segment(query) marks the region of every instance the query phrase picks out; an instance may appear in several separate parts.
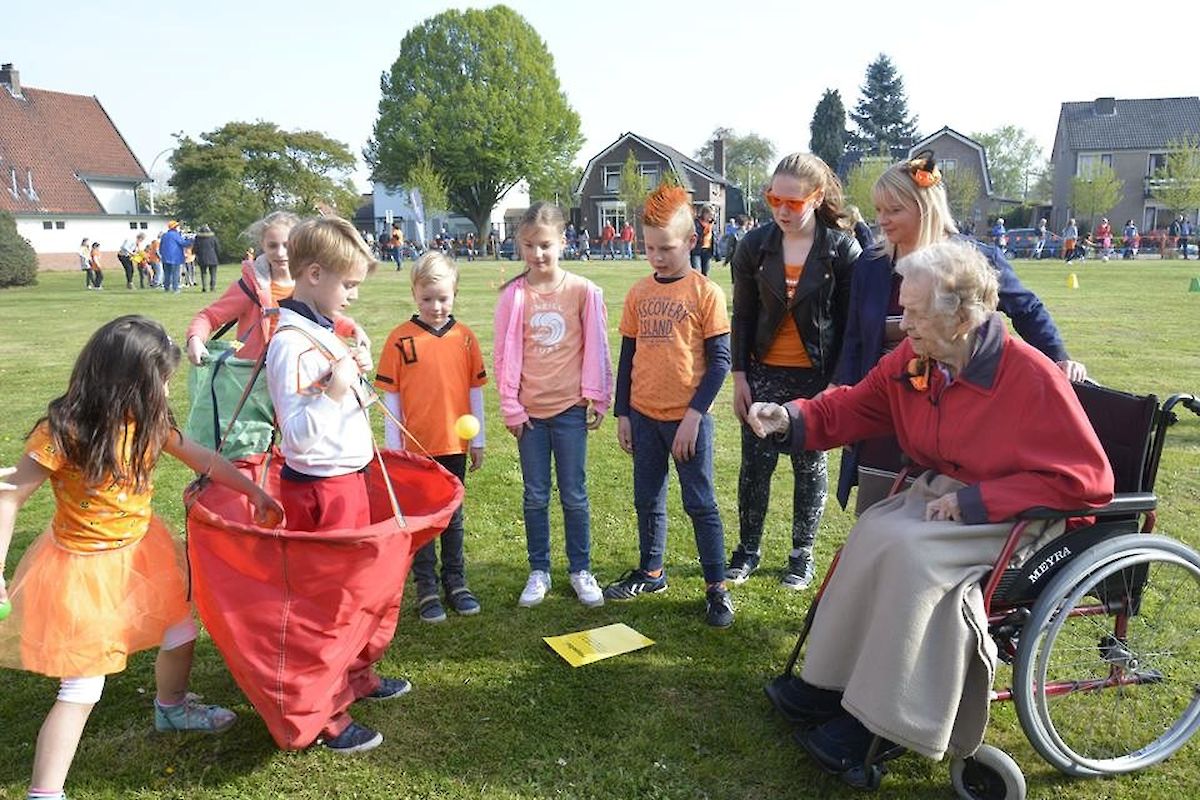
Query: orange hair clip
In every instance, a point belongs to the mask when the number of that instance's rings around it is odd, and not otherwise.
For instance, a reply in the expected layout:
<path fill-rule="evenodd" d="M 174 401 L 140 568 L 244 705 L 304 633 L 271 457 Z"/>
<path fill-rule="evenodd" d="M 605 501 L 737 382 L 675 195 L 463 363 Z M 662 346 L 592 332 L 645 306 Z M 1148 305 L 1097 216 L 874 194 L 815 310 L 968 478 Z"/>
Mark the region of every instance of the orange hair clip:
<path fill-rule="evenodd" d="M 905 374 L 908 380 L 914 389 L 919 392 L 923 392 L 928 391 L 930 382 L 931 364 L 930 359 L 917 357 L 910 360 L 907 365 Z"/>
<path fill-rule="evenodd" d="M 942 176 L 934 158 L 933 150 L 923 150 L 908 162 L 908 169 L 915 183 L 921 188 L 930 188 L 942 182 Z"/>

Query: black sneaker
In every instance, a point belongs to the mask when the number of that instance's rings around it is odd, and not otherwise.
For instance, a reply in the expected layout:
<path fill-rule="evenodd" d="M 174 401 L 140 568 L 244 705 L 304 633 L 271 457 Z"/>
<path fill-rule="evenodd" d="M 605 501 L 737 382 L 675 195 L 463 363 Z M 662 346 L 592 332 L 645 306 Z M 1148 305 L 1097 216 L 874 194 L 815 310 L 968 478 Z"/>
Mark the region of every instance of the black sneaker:
<path fill-rule="evenodd" d="M 661 593 L 668 588 L 665 571 L 656 577 L 651 576 L 641 569 L 635 569 L 626 572 L 618 579 L 604 588 L 603 593 L 605 599 L 621 601 L 633 599 L 642 593 Z"/>
<path fill-rule="evenodd" d="M 844 714 L 808 732 L 797 732 L 796 737 L 821 768 L 833 774 L 842 775 L 856 768 L 862 767 L 874 736 L 862 723 L 850 714 Z M 889 740 L 881 738 L 876 757 L 876 763 L 895 758 L 903 752 L 902 748 Z"/>
<path fill-rule="evenodd" d="M 821 689 L 805 682 L 799 677 L 785 674 L 777 677 L 764 686 L 764 692 L 776 710 L 791 724 L 810 726 L 822 724 L 846 713 L 841 705 L 842 693 L 837 691 Z"/>
<path fill-rule="evenodd" d="M 446 597 L 447 603 L 458 615 L 468 616 L 480 613 L 481 609 L 481 604 L 469 588 L 463 585 L 448 590 Z"/>
<path fill-rule="evenodd" d="M 436 624 L 443 622 L 447 619 L 447 615 L 437 594 L 436 593 L 421 597 L 418 601 L 418 611 L 419 619 L 423 622 Z"/>
<path fill-rule="evenodd" d="M 729 591 L 723 586 L 716 586 L 706 590 L 706 621 L 708 625 L 720 628 L 726 628 L 732 625 L 734 621 L 734 609 Z"/>
<path fill-rule="evenodd" d="M 745 551 L 740 543 L 732 554 L 725 572 L 726 580 L 735 585 L 742 585 L 758 567 L 760 562 L 760 554 Z"/>
<path fill-rule="evenodd" d="M 811 551 L 800 550 L 797 554 L 789 557 L 788 563 L 780 582 L 783 587 L 798 591 L 806 589 L 812 584 L 814 578 L 814 570 L 813 559 Z"/>
<path fill-rule="evenodd" d="M 356 722 L 351 722 L 349 726 L 340 734 L 334 738 L 322 741 L 323 746 L 330 750 L 340 754 L 350 754 L 364 752 L 375 748 L 383 742 L 382 734 Z"/>
<path fill-rule="evenodd" d="M 406 679 L 382 677 L 379 686 L 373 691 L 362 699 L 375 702 L 391 700 L 402 696 L 412 691 L 412 683 Z"/>

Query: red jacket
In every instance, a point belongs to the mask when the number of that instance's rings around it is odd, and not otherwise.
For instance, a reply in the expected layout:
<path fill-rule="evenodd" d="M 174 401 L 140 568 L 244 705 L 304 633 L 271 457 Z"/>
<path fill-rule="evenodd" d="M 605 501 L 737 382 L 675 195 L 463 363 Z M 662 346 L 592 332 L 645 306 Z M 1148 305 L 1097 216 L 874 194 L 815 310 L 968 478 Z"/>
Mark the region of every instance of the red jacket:
<path fill-rule="evenodd" d="M 811 400 L 793 400 L 787 406 L 793 422 L 789 436 L 792 451 L 823 449 L 894 433 L 904 451 L 917 463 L 967 484 L 958 494 L 959 505 L 966 523 L 1006 521 L 1027 508 L 1038 506 L 1067 510 L 1104 505 L 1112 499 L 1114 479 L 1105 454 L 1066 377 L 1048 358 L 1022 341 L 1010 338 L 1001 315 L 993 313 L 980 329 L 977 351 L 953 383 L 937 368 L 932 369 L 927 390 L 917 390 L 907 376 L 907 366 L 916 357 L 908 340 L 882 359 L 857 385 L 839 387 Z"/>

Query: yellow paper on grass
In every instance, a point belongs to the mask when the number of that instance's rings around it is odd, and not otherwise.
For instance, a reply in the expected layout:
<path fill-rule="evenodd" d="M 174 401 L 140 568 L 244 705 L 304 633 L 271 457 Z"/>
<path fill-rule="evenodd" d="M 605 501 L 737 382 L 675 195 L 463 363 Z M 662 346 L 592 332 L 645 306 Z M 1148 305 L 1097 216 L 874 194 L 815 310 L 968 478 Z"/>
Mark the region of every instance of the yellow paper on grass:
<path fill-rule="evenodd" d="M 654 641 L 644 636 L 622 622 L 601 627 L 558 636 L 544 637 L 544 641 L 573 667 L 577 667 L 653 645 Z"/>

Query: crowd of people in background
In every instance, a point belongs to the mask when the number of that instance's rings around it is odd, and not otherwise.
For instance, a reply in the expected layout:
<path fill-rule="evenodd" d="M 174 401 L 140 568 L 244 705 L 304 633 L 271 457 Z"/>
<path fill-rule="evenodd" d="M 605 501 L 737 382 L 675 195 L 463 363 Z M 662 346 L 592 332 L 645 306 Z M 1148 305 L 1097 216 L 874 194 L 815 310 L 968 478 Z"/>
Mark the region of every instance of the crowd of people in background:
<path fill-rule="evenodd" d="M 220 244 L 210 225 L 201 225 L 196 234 L 185 232 L 178 221 L 170 220 L 166 229 L 150 238 L 146 232 L 140 231 L 125 238 L 118 247 L 116 257 L 123 271 L 126 290 L 133 290 L 136 276 L 138 289 L 159 288 L 168 293 L 178 293 L 184 288 L 200 286 L 202 292 L 216 291 L 217 268 L 220 260 Z M 103 290 L 104 278 L 102 243 L 84 237 L 78 252 L 81 270 L 85 277 L 85 288 L 89 290 Z M 200 273 L 199 283 L 196 278 L 197 265 Z"/>

